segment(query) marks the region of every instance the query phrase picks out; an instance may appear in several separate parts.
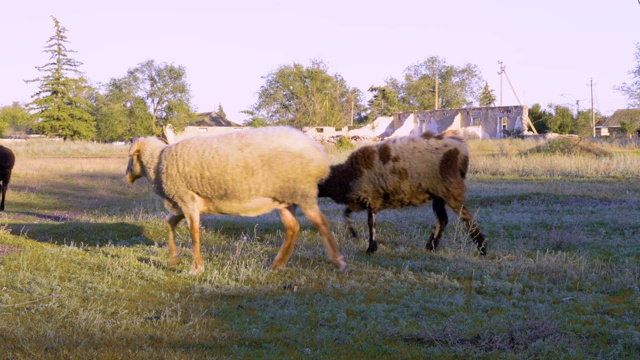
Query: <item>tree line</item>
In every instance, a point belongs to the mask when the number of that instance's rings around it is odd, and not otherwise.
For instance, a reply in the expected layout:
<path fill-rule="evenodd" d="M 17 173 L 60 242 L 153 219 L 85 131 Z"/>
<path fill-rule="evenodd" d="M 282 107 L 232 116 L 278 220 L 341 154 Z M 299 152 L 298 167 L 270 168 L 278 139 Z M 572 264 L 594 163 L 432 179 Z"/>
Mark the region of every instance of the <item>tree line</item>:
<path fill-rule="evenodd" d="M 82 64 L 70 56 L 76 51 L 66 48 L 69 43 L 65 27 L 52 15 L 55 32 L 46 43 L 44 52 L 50 55 L 48 63 L 35 67 L 42 75 L 26 82 L 39 84 L 31 102 L 24 105 L 17 103 L 0 108 L 0 135 L 33 133 L 73 140 L 122 141 L 138 136 L 159 135 L 165 126 L 170 125 L 179 131 L 197 118 L 191 103 L 191 94 L 184 67 L 147 60 L 130 69 L 121 78 L 112 78 L 105 85 L 91 86 L 80 70 Z M 495 105 L 496 97 L 482 76 L 477 66 L 469 63 L 459 66 L 449 65 L 444 58 L 433 56 L 406 68 L 401 79 L 388 78 L 383 85 L 371 86 L 367 91 L 372 94 L 367 102 L 361 90 L 350 86 L 340 74 L 331 74 L 323 60 L 315 59 L 307 66 L 300 64 L 284 65 L 264 77 L 264 84 L 259 88 L 257 102 L 242 112 L 249 117 L 245 124 L 251 126 L 287 125 L 300 128 L 307 126 L 359 126 L 371 122 L 380 116 L 388 116 L 401 111 L 433 110 Z M 591 111 L 578 111 L 575 115 L 568 107 L 550 104 L 545 108 L 535 103 L 528 113 L 538 133 L 552 132 L 587 135 L 591 133 Z M 636 52 L 637 68 L 630 72 L 633 82 L 621 86 L 617 89 L 628 97 L 630 106 L 640 106 L 640 42 Z M 220 104 L 216 112 L 220 117 L 227 118 Z M 597 121 L 605 118 L 597 111 Z M 639 128 L 640 124 L 629 124 L 630 128 Z"/>

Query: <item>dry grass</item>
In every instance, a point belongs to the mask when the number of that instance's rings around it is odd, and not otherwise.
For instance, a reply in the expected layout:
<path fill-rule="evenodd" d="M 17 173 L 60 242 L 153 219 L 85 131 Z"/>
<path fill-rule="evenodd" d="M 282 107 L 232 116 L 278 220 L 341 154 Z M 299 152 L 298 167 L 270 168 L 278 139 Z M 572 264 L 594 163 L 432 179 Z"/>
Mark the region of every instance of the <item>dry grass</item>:
<path fill-rule="evenodd" d="M 5 212 L 0 214 L 0 246 L 18 250 L 0 257 L 0 353 L 2 358 L 111 359 L 269 358 L 574 358 L 633 359 L 640 351 L 640 264 L 640 250 L 634 240 L 640 238 L 640 156 L 631 145 L 605 144 L 612 157 L 522 153 L 541 144 L 538 140 L 511 140 L 471 142 L 473 171 L 469 179 L 469 207 L 490 239 L 489 255 L 485 258 L 477 256 L 464 228 L 453 214 L 439 251 L 431 254 L 423 249 L 434 219 L 429 206 L 379 213 L 379 251 L 371 257 L 365 254 L 366 215 L 356 214 L 361 239 L 351 240 L 342 217 L 342 208 L 324 199 L 321 203 L 349 266 L 347 273 L 337 273 L 327 259 L 317 231 L 301 216 L 302 233 L 286 270 L 273 273 L 267 270 L 283 238 L 283 228 L 276 213 L 254 218 L 211 216 L 203 220 L 202 239 L 206 273 L 196 277 L 186 275 L 191 261 L 189 236 L 183 224 L 179 230 L 182 263 L 176 268 L 169 267 L 163 204 L 150 191 L 148 183 L 123 184 L 127 148 L 105 153 L 102 148 L 60 156 L 66 150 L 54 148 L 20 149 Z M 332 152 L 333 163 L 345 158 L 346 153 Z M 87 144 L 62 144 L 82 149 Z"/>

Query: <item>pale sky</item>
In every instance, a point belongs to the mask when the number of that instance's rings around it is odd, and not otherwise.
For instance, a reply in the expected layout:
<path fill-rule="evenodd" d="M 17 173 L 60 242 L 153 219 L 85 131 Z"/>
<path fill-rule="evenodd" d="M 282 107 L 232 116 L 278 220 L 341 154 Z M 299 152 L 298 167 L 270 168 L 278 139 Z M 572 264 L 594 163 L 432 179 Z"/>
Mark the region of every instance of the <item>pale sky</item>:
<path fill-rule="evenodd" d="M 629 73 L 635 66 L 636 43 L 640 42 L 640 0 L 543 0 L 531 1 L 467 0 L 431 1 L 326 0 L 309 2 L 297 0 L 171 1 L 164 0 L 58 1 L 5 1 L 0 7 L 0 106 L 29 102 L 38 85 L 23 82 L 41 75 L 35 68 L 48 62 L 48 54 L 43 52 L 46 42 L 54 33 L 53 14 L 67 30 L 68 48 L 77 51 L 70 56 L 83 63 L 80 69 L 94 85 L 125 76 L 127 70 L 149 59 L 185 67 L 196 111 L 213 111 L 221 104 L 230 120 L 241 123 L 248 119 L 242 112 L 257 101 L 257 94 L 267 75 L 282 66 L 298 63 L 308 67 L 313 59 L 322 59 L 328 67 L 329 74 L 340 74 L 350 87 L 357 87 L 369 98 L 368 88 L 372 85 L 381 86 L 390 77 L 401 79 L 406 68 L 434 55 L 443 58 L 449 65 L 462 66 L 467 63 L 476 64 L 500 103 L 499 60 L 503 63 L 522 105 L 554 103 L 574 108 L 578 99 L 581 109 L 590 108 L 591 96 L 589 82 L 593 79 L 595 108 L 607 116 L 617 109 L 626 108 L 626 98 L 613 88 L 633 79 Z M 518 105 L 517 100 L 504 77 L 502 105 Z"/>

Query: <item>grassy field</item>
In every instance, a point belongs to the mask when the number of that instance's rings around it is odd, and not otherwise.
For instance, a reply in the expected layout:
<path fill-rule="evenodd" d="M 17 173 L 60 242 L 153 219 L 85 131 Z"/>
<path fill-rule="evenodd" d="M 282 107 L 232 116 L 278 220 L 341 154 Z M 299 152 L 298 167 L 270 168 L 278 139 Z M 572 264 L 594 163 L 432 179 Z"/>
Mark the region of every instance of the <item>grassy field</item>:
<path fill-rule="evenodd" d="M 366 256 L 366 214 L 355 215 L 361 237 L 351 240 L 342 217 L 342 208 L 324 199 L 320 204 L 331 223 L 349 270 L 338 273 L 328 260 L 316 229 L 300 214 L 302 232 L 286 270 L 274 272 L 267 271 L 283 239 L 283 227 L 276 213 L 253 218 L 205 216 L 202 233 L 205 273 L 195 277 L 187 274 L 191 263 L 190 239 L 184 222 L 179 228 L 180 264 L 176 269 L 168 265 L 166 211 L 145 180 L 128 186 L 124 181 L 127 146 L 37 141 L 7 144 L 18 155 L 4 213 L 0 213 L 0 354 L 1 359 L 272 359 L 485 358 L 508 359 L 636 359 L 640 351 L 640 154 L 638 143 L 571 143 L 563 148 L 543 140 L 469 141 L 472 157 L 468 185 L 468 205 L 489 240 L 488 256 L 478 257 L 461 222 L 452 214 L 439 251 L 431 253 L 424 249 L 434 218 L 429 206 L 380 213 L 378 217 L 379 252 Z M 340 161 L 348 154 L 329 148 L 332 161 Z M 597 146 L 605 151 L 597 154 L 585 148 Z"/>

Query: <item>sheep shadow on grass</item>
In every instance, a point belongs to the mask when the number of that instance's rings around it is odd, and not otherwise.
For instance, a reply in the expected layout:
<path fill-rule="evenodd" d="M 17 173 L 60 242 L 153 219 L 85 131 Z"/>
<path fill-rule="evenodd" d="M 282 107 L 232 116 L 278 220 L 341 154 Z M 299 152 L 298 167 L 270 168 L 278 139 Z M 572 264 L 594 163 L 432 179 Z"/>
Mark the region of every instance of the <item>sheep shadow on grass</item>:
<path fill-rule="evenodd" d="M 94 246 L 102 246 L 109 245 L 118 246 L 151 245 L 155 243 L 147 238 L 141 226 L 123 222 L 105 223 L 98 223 L 79 221 L 64 221 L 63 218 L 47 215 L 49 222 L 11 222 L 3 224 L 4 229 L 8 230 L 14 235 L 21 235 L 31 240 L 59 245 Z"/>

